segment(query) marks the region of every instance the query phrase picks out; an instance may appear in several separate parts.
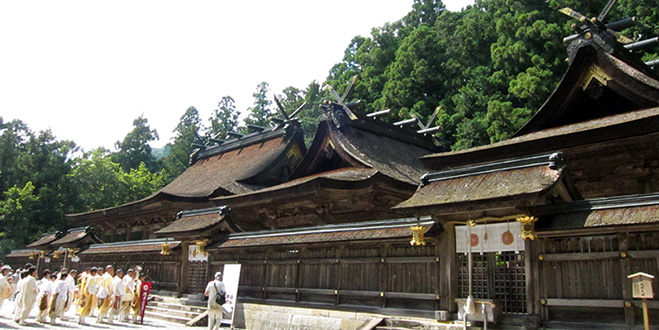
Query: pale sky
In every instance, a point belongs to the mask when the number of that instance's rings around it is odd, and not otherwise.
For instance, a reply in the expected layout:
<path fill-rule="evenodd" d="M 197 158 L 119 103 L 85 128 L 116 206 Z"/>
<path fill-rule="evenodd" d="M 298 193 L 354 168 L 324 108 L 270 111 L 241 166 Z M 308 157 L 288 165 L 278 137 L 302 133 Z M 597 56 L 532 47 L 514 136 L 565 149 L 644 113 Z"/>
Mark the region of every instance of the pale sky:
<path fill-rule="evenodd" d="M 253 104 L 252 94 L 261 81 L 269 82 L 272 92 L 280 93 L 287 85 L 303 89 L 314 79 L 322 83 L 332 66 L 340 61 L 351 39 L 356 35 L 369 36 L 371 28 L 398 20 L 411 10 L 413 0 L 344 0 L 322 1 L 305 0 L 249 1 L 172 1 L 160 0 L 138 1 L 60 1 L 45 0 L 41 1 L 0 1 L 0 115 L 4 120 L 21 119 L 34 131 L 50 128 L 59 140 L 73 140 L 87 151 L 102 145 L 114 151 L 114 142 L 123 139 L 132 128 L 132 121 L 143 113 L 161 137 L 151 146 L 159 147 L 169 142 L 180 117 L 189 106 L 196 106 L 204 123 L 224 95 L 233 96 L 240 112 Z M 446 0 L 447 9 L 455 11 L 475 1 L 470 0 Z"/>

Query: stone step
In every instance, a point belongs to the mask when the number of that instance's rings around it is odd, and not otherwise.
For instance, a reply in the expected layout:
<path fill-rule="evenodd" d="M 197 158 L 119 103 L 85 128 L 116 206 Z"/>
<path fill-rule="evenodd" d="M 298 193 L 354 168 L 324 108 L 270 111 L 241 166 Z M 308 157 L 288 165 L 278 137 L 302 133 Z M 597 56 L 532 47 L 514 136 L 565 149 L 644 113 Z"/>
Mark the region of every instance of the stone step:
<path fill-rule="evenodd" d="M 402 329 L 437 330 L 458 330 L 463 329 L 463 324 L 448 323 L 444 323 L 424 320 L 404 319 L 399 319 L 389 318 L 384 320 L 384 325 L 380 325 L 375 329 L 387 329 L 398 330 Z"/>
<path fill-rule="evenodd" d="M 147 311 L 165 314 L 173 315 L 186 318 L 189 320 L 194 318 L 200 314 L 201 313 L 172 309 L 165 308 L 153 306 L 147 306 L 146 309 Z"/>
<path fill-rule="evenodd" d="M 146 307 L 152 306 L 167 309 L 183 311 L 190 312 L 198 313 L 202 313 L 208 309 L 204 306 L 186 305 L 174 303 L 169 303 L 161 301 L 151 301 Z"/>
<path fill-rule="evenodd" d="M 163 313 L 150 311 L 146 310 L 148 311 L 145 311 L 145 318 L 154 318 L 167 321 L 181 324 L 185 324 L 186 322 L 190 321 L 190 318 L 182 317 L 174 315 L 173 315 L 167 311 Z"/>

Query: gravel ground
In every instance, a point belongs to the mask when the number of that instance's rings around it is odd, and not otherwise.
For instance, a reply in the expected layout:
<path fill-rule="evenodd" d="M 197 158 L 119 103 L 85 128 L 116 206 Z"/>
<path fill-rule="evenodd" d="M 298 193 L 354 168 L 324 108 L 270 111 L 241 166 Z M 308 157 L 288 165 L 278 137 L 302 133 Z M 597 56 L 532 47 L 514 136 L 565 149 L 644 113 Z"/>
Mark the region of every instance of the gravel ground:
<path fill-rule="evenodd" d="M 15 305 L 14 301 L 9 301 L 5 300 L 0 309 L 0 328 L 17 329 L 31 328 L 48 329 L 139 329 L 165 329 L 180 330 L 185 329 L 189 330 L 194 329 L 201 330 L 205 327 L 188 327 L 184 325 L 156 319 L 145 318 L 144 324 L 135 324 L 115 321 L 115 325 L 101 324 L 95 324 L 95 318 L 87 317 L 86 321 L 90 325 L 81 325 L 77 324 L 78 318 L 74 313 L 74 308 L 64 315 L 69 320 L 57 320 L 58 324 L 56 325 L 36 323 L 36 308 L 34 308 L 26 322 L 26 326 L 21 326 L 13 321 L 12 316 Z"/>

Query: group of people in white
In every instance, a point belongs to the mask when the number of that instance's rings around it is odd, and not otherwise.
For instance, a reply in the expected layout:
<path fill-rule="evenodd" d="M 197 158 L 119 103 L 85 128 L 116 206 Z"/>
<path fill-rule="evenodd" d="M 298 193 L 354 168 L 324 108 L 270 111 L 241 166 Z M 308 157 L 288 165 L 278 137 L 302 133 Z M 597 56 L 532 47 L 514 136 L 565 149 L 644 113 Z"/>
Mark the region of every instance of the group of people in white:
<path fill-rule="evenodd" d="M 64 319 L 64 313 L 68 311 L 75 305 L 79 324 L 85 324 L 85 318 L 89 316 L 96 317 L 96 323 L 106 322 L 112 325 L 116 318 L 120 321 L 137 323 L 138 317 L 141 311 L 140 288 L 147 275 L 142 274 L 139 266 L 129 269 L 125 273 L 121 268 L 115 271 L 112 265 L 102 268 L 90 267 L 80 274 L 75 270 L 68 271 L 64 268 L 58 272 L 44 270 L 39 280 L 36 266 L 28 264 L 25 269 L 12 272 L 12 268 L 6 265 L 1 268 L 0 283 L 0 308 L 6 299 L 13 299 L 16 303 L 12 318 L 20 325 L 24 325 L 28 316 L 36 306 L 37 310 L 37 322 L 46 323 L 48 317 L 50 324 L 57 324 L 57 319 Z"/>

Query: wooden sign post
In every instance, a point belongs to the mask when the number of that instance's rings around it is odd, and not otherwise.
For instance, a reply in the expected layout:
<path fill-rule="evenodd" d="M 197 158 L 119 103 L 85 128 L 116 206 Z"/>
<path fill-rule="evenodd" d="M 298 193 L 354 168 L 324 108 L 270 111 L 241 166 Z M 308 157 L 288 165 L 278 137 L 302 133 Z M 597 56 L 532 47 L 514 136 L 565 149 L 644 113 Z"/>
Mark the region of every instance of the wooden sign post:
<path fill-rule="evenodd" d="M 650 328 L 649 315 L 647 303 L 647 299 L 654 299 L 654 294 L 652 285 L 652 281 L 655 276 L 640 272 L 634 274 L 628 275 L 628 278 L 632 279 L 632 292 L 633 298 L 642 299 L 642 304 L 644 323 L 644 329 L 649 330 Z"/>

